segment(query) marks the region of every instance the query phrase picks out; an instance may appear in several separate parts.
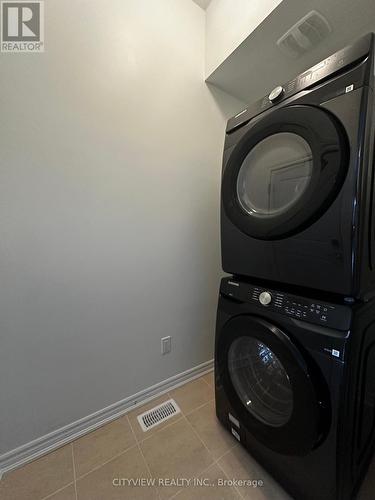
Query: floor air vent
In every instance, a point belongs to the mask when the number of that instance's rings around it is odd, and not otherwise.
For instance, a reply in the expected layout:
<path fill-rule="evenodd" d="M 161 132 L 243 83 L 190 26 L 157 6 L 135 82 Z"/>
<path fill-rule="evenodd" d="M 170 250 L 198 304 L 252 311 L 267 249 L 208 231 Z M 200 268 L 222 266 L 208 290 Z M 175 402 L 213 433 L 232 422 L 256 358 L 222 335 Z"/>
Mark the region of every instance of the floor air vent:
<path fill-rule="evenodd" d="M 181 412 L 181 411 L 176 402 L 172 398 L 159 405 L 137 416 L 138 421 L 143 431 L 147 431 L 152 428 L 169 419 L 175 415 Z"/>

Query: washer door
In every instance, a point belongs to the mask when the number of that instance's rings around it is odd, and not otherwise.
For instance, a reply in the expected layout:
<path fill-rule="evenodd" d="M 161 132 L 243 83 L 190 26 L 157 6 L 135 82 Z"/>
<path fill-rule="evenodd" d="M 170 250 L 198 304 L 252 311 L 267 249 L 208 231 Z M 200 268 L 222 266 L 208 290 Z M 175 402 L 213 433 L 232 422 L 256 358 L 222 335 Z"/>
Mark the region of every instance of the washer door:
<path fill-rule="evenodd" d="M 328 207 L 339 192 L 346 174 L 348 162 L 348 146 L 344 131 L 336 119 L 326 111 L 316 107 L 297 105 L 278 109 L 250 127 L 233 150 L 225 167 L 222 182 L 222 197 L 224 210 L 233 223 L 243 232 L 258 239 L 281 239 L 301 231 L 319 217 Z"/>
<path fill-rule="evenodd" d="M 226 394 L 234 410 L 240 418 L 241 422 L 254 437 L 270 449 L 284 454 L 304 455 L 316 446 L 329 422 L 322 422 L 321 405 L 328 407 L 328 403 L 323 401 L 320 386 L 302 355 L 286 334 L 277 327 L 260 318 L 251 316 L 239 316 L 227 322 L 221 333 L 217 351 L 219 369 Z"/>

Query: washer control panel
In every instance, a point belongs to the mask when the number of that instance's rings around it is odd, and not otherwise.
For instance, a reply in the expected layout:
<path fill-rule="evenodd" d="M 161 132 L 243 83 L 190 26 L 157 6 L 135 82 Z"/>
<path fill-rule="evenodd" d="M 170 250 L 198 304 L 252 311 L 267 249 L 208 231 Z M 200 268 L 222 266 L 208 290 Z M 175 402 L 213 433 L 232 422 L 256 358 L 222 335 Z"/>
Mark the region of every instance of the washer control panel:
<path fill-rule="evenodd" d="M 315 300 L 261 287 L 238 281 L 234 278 L 223 278 L 221 288 L 221 293 L 225 295 L 241 301 L 250 303 L 259 308 L 266 309 L 300 320 L 341 330 L 347 330 L 350 328 L 351 316 L 351 311 L 350 307 L 343 305 L 324 302 L 319 300 Z"/>

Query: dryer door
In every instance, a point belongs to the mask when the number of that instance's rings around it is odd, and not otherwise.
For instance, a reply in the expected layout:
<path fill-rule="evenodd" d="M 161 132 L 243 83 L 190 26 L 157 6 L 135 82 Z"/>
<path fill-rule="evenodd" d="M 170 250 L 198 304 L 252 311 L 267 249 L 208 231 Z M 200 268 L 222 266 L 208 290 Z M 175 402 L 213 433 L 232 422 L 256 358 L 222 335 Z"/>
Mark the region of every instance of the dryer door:
<path fill-rule="evenodd" d="M 318 383 L 315 384 L 313 374 L 306 361 L 300 352 L 285 333 L 275 326 L 261 318 L 243 315 L 230 320 L 222 330 L 217 351 L 219 371 L 227 397 L 244 427 L 259 441 L 272 450 L 288 455 L 304 455 L 316 446 L 323 434 L 323 427 L 329 425 L 328 421 L 323 424 L 321 408 L 328 407 L 328 402 L 322 400 Z"/>
<path fill-rule="evenodd" d="M 243 232 L 255 238 L 268 240 L 285 238 L 304 229 L 321 215 L 332 202 L 340 190 L 346 174 L 348 163 L 348 142 L 341 124 L 327 111 L 313 106 L 296 105 L 277 109 L 250 127 L 233 150 L 225 166 L 222 181 L 222 197 L 224 210 L 233 223 Z"/>

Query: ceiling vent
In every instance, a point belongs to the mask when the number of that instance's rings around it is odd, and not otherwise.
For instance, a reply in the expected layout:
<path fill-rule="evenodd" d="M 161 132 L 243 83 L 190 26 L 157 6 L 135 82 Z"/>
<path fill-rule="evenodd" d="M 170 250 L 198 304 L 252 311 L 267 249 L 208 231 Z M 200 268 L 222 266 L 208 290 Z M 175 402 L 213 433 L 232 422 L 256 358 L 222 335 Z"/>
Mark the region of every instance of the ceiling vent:
<path fill-rule="evenodd" d="M 316 11 L 311 11 L 290 28 L 277 42 L 277 44 L 284 53 L 295 58 L 298 57 L 311 49 L 320 43 L 332 31 L 328 22 L 321 14 Z"/>

